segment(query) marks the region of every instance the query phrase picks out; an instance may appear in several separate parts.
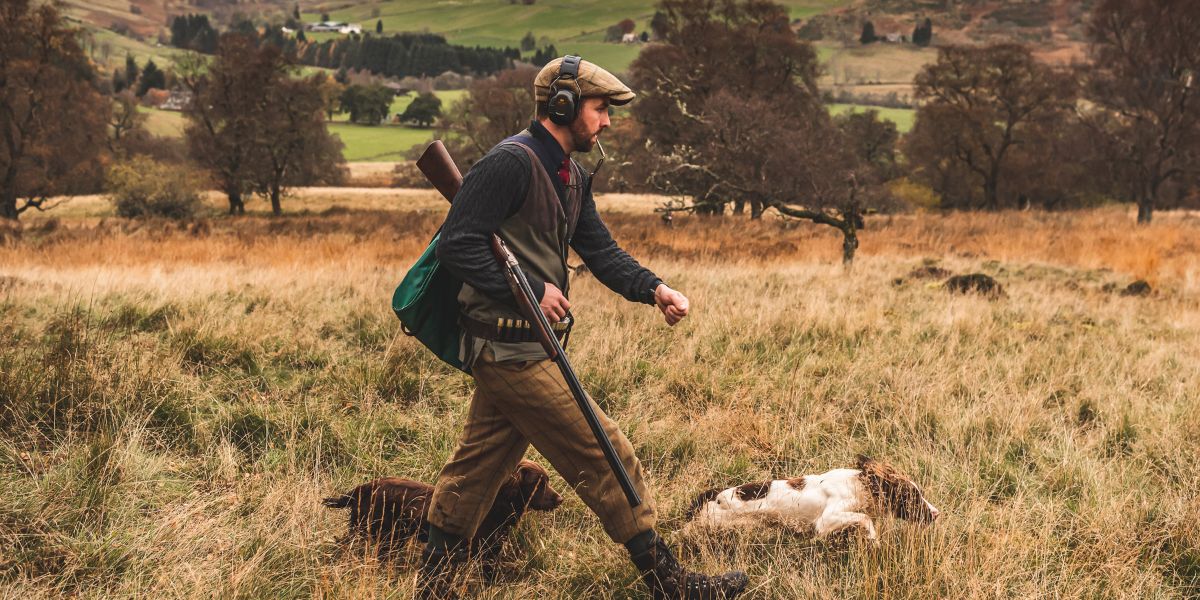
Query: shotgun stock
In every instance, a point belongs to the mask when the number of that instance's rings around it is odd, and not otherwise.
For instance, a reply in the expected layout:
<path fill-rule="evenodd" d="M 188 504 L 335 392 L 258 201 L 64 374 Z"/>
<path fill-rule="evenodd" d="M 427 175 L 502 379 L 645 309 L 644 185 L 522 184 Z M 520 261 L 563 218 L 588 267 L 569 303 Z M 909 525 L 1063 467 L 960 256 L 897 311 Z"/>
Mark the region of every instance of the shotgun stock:
<path fill-rule="evenodd" d="M 461 187 L 462 175 L 445 148 L 441 140 L 434 140 L 426 149 L 418 160 L 416 165 L 427 178 L 448 202 L 452 202 Z"/>
<path fill-rule="evenodd" d="M 516 258 L 499 236 L 493 234 L 491 241 L 491 251 L 503 270 L 520 308 L 533 327 L 539 342 L 546 351 L 549 357 L 559 368 L 596 441 L 600 447 L 631 507 L 638 507 L 642 501 L 602 426 L 547 319 Z M 461 187 L 462 175 L 439 139 L 430 144 L 416 163 L 419 169 L 447 200 L 452 202 Z"/>

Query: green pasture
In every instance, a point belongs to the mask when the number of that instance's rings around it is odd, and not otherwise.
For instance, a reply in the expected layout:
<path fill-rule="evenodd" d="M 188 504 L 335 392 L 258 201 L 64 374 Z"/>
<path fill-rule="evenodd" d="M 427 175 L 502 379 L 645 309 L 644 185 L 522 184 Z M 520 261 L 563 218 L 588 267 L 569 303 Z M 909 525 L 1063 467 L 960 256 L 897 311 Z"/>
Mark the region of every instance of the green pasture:
<path fill-rule="evenodd" d="M 911 130 L 915 119 L 915 109 L 891 108 L 852 104 L 835 104 L 827 105 L 831 113 L 835 115 L 864 112 L 868 110 L 877 110 L 881 119 L 891 121 L 895 123 L 899 132 L 906 133 Z"/>
<path fill-rule="evenodd" d="M 531 5 L 490 0 L 465 0 L 458 2 L 413 2 L 405 0 L 394 0 L 376 4 L 361 4 L 330 11 L 330 19 L 361 24 L 364 30 L 373 32 L 376 20 L 383 20 L 385 34 L 413 31 L 427 31 L 445 36 L 452 43 L 470 46 L 517 47 L 521 38 L 530 30 L 539 39 L 546 37 L 561 53 L 574 52 L 616 71 L 624 71 L 637 55 L 640 46 L 604 43 L 605 29 L 628 17 L 638 22 L 636 32 L 647 31 L 654 12 L 654 0 L 542 0 Z M 805 18 L 845 4 L 845 0 L 783 0 L 793 18 Z M 307 23 L 320 20 L 319 11 L 302 15 Z M 371 14 L 378 9 L 378 17 Z"/>
<path fill-rule="evenodd" d="M 141 68 L 150 58 L 160 67 L 169 67 L 174 64 L 174 56 L 182 51 L 175 48 L 147 43 L 100 28 L 88 25 L 84 28 L 91 39 L 84 47 L 90 50 L 89 55 L 93 60 L 108 67 L 123 67 L 127 55 L 132 55 Z"/>
<path fill-rule="evenodd" d="M 349 123 L 347 113 L 338 113 L 328 125 L 331 132 L 339 136 L 345 145 L 344 156 L 349 162 L 402 160 L 405 154 L 412 146 L 431 140 L 434 129 L 412 127 L 404 125 L 363 125 Z M 141 111 L 147 115 L 146 127 L 153 135 L 169 137 L 182 137 L 185 121 L 182 113 L 151 108 L 141 107 Z M 466 90 L 441 90 L 434 93 L 443 100 L 443 111 L 465 94 Z M 392 115 L 402 113 L 412 101 L 414 94 L 395 98 L 390 108 Z"/>
<path fill-rule="evenodd" d="M 413 146 L 432 139 L 434 130 L 392 125 L 369 126 L 344 122 L 333 122 L 329 124 L 329 131 L 339 136 L 345 145 L 344 156 L 348 162 L 395 161 L 404 159 L 404 154 Z"/>

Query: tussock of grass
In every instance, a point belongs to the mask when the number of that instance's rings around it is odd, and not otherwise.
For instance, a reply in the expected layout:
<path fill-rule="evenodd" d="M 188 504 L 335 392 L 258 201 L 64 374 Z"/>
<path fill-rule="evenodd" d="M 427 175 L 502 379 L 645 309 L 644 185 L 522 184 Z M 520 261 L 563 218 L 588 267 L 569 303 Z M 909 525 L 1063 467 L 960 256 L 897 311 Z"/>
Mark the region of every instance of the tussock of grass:
<path fill-rule="evenodd" d="M 774 222 L 717 227 L 707 220 L 681 218 L 669 229 L 647 214 L 609 214 L 617 238 L 693 301 L 694 315 L 668 330 L 648 307 L 637 311 L 585 274 L 572 285 L 580 324 L 569 348 L 585 386 L 624 427 L 648 470 L 661 522 L 692 566 L 747 569 L 755 583 L 750 597 L 1184 597 L 1200 592 L 1200 479 L 1195 470 L 1200 444 L 1200 306 L 1195 302 L 1197 221 L 1167 215 L 1149 230 L 1122 226 L 1118 212 L 927 216 L 871 219 L 857 266 L 845 273 L 829 231 Z M 384 474 L 432 480 L 454 444 L 473 387 L 401 333 L 388 305 L 391 289 L 437 226 L 437 215 L 421 212 L 348 210 L 324 216 L 206 221 L 205 228 L 66 219 L 50 230 L 31 225 L 0 250 L 0 452 L 0 588 L 8 596 L 405 597 L 411 592 L 413 548 L 392 565 L 335 542 L 345 531 L 345 514 L 320 507 L 319 499 Z M 852 536 L 824 541 L 782 530 L 706 532 L 684 527 L 683 511 L 701 489 L 849 465 L 858 451 L 889 460 L 919 480 L 945 517 L 929 529 L 885 519 L 878 548 Z M 533 516 L 518 530 L 499 583 L 475 588 L 480 598 L 643 598 L 634 571 L 575 496 L 554 514 Z M 1004 283 L 1008 298 L 949 295 L 932 280 L 892 281 L 925 264 L 926 257 L 952 272 L 986 272 Z M 1139 276 L 1156 280 L 1155 296 L 1127 299 L 1103 288 Z"/>

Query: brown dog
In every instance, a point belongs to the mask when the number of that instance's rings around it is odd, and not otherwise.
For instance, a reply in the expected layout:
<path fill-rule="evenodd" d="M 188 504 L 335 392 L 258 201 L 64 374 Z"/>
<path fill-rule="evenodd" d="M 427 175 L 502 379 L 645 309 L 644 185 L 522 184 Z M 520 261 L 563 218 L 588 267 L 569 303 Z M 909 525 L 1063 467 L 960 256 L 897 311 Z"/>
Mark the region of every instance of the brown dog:
<path fill-rule="evenodd" d="M 434 488 L 422 482 L 387 476 L 364 484 L 338 497 L 325 498 L 321 503 L 330 508 L 350 508 L 348 540 L 360 536 L 377 546 L 380 558 L 384 558 L 414 537 L 423 542 L 427 540 L 428 525 L 426 519 Z M 516 524 L 527 509 L 549 511 L 559 506 L 564 498 L 550 487 L 547 470 L 533 462 L 523 459 L 517 469 L 501 487 L 495 501 L 471 541 L 471 552 L 486 565 L 494 563 L 511 528 Z"/>

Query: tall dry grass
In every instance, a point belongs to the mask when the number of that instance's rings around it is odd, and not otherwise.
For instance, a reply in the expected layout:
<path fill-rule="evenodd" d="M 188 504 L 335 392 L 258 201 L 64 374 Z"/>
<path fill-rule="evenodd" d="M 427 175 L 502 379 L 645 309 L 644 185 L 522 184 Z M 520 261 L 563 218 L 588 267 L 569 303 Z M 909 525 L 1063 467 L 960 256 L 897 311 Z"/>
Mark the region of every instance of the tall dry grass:
<path fill-rule="evenodd" d="M 664 529 L 702 569 L 745 568 L 753 578 L 752 598 L 837 597 L 1186 597 L 1200 593 L 1200 478 L 1194 466 L 1200 453 L 1200 306 L 1197 302 L 1197 219 L 1165 214 L 1150 228 L 1136 229 L 1122 212 L 882 217 L 870 221 L 855 269 L 841 269 L 836 240 L 822 229 L 772 221 L 757 224 L 680 218 L 668 229 L 646 211 L 645 199 L 613 197 L 608 222 L 630 250 L 693 300 L 693 316 L 669 330 L 648 306 L 636 310 L 585 274 L 572 285 L 581 324 L 569 349 L 586 388 L 621 422 L 647 468 Z M 314 208 L 310 214 L 281 218 L 212 219 L 189 224 L 129 223 L 94 214 L 31 222 L 0 244 L 0 579 L 0 597 L 406 597 L 413 582 L 408 562 L 384 566 L 340 546 L 346 515 L 320 507 L 319 498 L 382 474 L 432 479 L 454 443 L 472 387 L 469 379 L 437 363 L 400 330 L 387 305 L 392 287 L 438 225 L 435 198 L 419 211 Z M 846 466 L 858 451 L 889 460 L 913 475 L 946 516 L 930 529 L 886 520 L 878 549 L 858 541 L 828 543 L 770 530 L 718 534 L 681 530 L 683 508 L 701 488 Z M 575 496 L 560 509 L 522 524 L 500 583 L 476 587 L 480 598 L 640 598 L 634 571 Z M 982 271 L 996 276 L 1009 292 L 1002 300 L 952 296 L 929 281 L 902 277 L 928 259 L 957 272 Z M 1139 277 L 1153 281 L 1155 295 L 1137 299 L 1105 291 Z"/>

